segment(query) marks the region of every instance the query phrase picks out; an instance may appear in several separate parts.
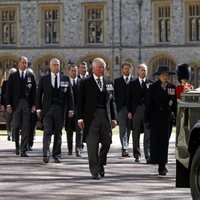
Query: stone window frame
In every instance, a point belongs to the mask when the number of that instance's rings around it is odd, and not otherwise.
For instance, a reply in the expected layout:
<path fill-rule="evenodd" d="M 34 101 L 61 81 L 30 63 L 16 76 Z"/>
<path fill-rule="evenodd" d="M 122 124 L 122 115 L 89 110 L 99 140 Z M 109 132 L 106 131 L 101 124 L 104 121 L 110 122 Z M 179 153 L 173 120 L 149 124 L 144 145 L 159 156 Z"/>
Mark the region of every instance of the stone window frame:
<path fill-rule="evenodd" d="M 9 6 L 0 6 L 0 44 L 4 46 L 15 46 L 17 45 L 19 40 L 18 39 L 18 32 L 19 34 L 18 28 L 19 18 L 18 13 L 19 13 L 18 9 L 19 10 L 17 5 L 11 5 Z M 3 38 L 3 14 L 2 12 L 4 11 L 13 12 L 11 11 L 15 12 L 15 20 L 11 21 L 13 20 L 5 21 L 6 23 L 7 21 L 9 31 L 8 31 L 9 36 L 8 36 L 9 38 L 7 43 L 4 43 Z M 11 37 L 10 30 L 12 29 L 11 26 L 13 24 L 16 26 L 13 29 L 13 30 L 15 37 L 15 41 L 13 42 L 11 42 Z"/>
<path fill-rule="evenodd" d="M 175 75 L 170 75 L 169 78 L 169 82 L 175 84 L 176 86 L 176 70 L 177 63 L 175 59 L 171 56 L 167 54 L 161 54 L 159 55 L 158 55 L 152 58 L 148 66 L 149 72 L 148 74 L 150 78 L 154 79 L 152 80 L 157 80 L 156 75 L 153 74 L 157 71 L 157 68 L 162 65 L 166 65 L 170 67 L 169 68 L 170 72 L 174 72 L 175 74 Z M 151 69 L 151 73 L 150 71 Z"/>
<path fill-rule="evenodd" d="M 84 13 L 83 19 L 84 17 L 84 32 L 85 38 L 84 36 L 85 44 L 88 45 L 104 45 L 105 43 L 105 32 L 106 32 L 105 28 L 106 14 L 106 10 L 105 3 L 84 3 L 83 5 Z M 95 41 L 93 42 L 89 42 L 89 26 L 88 22 L 89 20 L 88 13 L 90 9 L 94 9 L 98 10 L 102 9 L 103 13 L 102 15 L 103 19 L 90 19 L 92 25 L 92 22 L 96 23 L 101 22 L 102 22 L 102 27 L 103 31 L 102 36 L 103 37 L 102 42 L 96 42 L 97 37 L 96 36 L 96 32 L 94 31 L 95 33 L 93 35 Z"/>
<path fill-rule="evenodd" d="M 42 45 L 49 46 L 56 45 L 60 45 L 62 40 L 62 14 L 62 5 L 58 3 L 50 4 L 46 4 L 40 4 L 40 14 L 41 18 L 40 21 L 41 33 L 41 37 L 40 42 Z M 46 34 L 45 33 L 45 14 L 45 10 L 58 10 L 59 14 L 58 15 L 58 20 L 50 20 L 48 21 L 52 23 L 57 21 L 58 23 L 58 28 L 57 26 L 58 34 L 59 34 L 58 39 L 60 41 L 54 42 L 50 41 L 49 43 L 45 41 Z M 51 33 L 51 40 L 53 40 L 52 31 Z"/>
<path fill-rule="evenodd" d="M 171 42 L 172 38 L 171 39 L 172 33 L 171 35 L 172 27 L 172 10 L 171 1 L 169 0 L 164 1 L 160 0 L 158 0 L 152 2 L 154 13 L 153 11 L 153 16 L 154 38 L 156 44 L 168 44 Z M 163 30 L 164 37 L 163 35 L 164 39 L 165 40 L 161 41 L 161 33 L 159 30 L 159 24 L 160 22 L 164 22 L 162 24 L 164 23 L 164 32 Z M 159 18 L 159 14 L 161 15 Z M 168 24 L 168 28 L 167 26 Z M 170 30 L 167 30 L 168 29 Z"/>
<path fill-rule="evenodd" d="M 200 2 L 196 0 L 185 0 L 184 4 L 185 6 L 185 21 L 186 27 L 185 25 L 186 37 L 186 42 L 189 43 L 195 43 L 200 42 Z M 196 29 L 193 31 L 195 32 L 193 36 L 192 31 L 192 29 Z M 193 16 L 190 16 L 190 12 L 191 14 Z M 191 20 L 191 24 L 190 26 L 190 22 Z M 192 28 L 192 24 L 194 25 Z M 197 7 L 195 6 L 198 6 L 198 10 Z M 195 8 L 196 7 L 196 10 Z"/>

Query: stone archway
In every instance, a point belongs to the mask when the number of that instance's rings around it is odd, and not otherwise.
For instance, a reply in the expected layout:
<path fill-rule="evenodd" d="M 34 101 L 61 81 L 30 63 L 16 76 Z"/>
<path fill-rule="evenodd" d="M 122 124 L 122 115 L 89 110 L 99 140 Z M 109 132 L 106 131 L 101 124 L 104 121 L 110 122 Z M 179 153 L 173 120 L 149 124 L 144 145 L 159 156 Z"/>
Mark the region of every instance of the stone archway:
<path fill-rule="evenodd" d="M 158 55 L 157 55 L 151 58 L 148 65 L 149 73 L 149 77 L 154 80 L 156 79 L 156 76 L 154 74 L 157 70 L 158 67 L 162 65 L 166 65 L 169 66 L 170 71 L 172 72 L 176 72 L 176 66 L 177 66 L 175 58 L 168 54 L 163 53 Z M 171 77 L 170 75 L 170 82 L 176 85 L 176 75 L 172 75 Z"/>
<path fill-rule="evenodd" d="M 200 63 L 196 62 L 190 62 L 189 64 L 191 68 L 191 76 L 190 83 L 196 88 L 200 86 Z"/>
<path fill-rule="evenodd" d="M 113 70 L 112 67 L 111 62 L 108 58 L 102 55 L 98 54 L 89 54 L 91 55 L 84 56 L 79 59 L 79 63 L 84 61 L 85 62 L 86 62 L 88 67 L 88 71 L 91 75 L 92 72 L 91 71 L 92 61 L 96 58 L 98 57 L 103 59 L 106 63 L 106 65 L 105 76 L 112 79 L 113 78 L 112 76 L 113 72 L 112 74 Z"/>
<path fill-rule="evenodd" d="M 10 55 L 4 55 L 6 56 L 1 56 L 0 59 L 0 82 L 2 83 L 3 80 L 7 80 L 8 78 L 8 73 L 9 69 L 15 67 L 13 68 L 17 68 L 18 61 L 18 57 Z"/>
<path fill-rule="evenodd" d="M 122 62 L 129 62 L 132 66 L 132 74 L 135 78 L 137 75 L 137 68 L 135 63 L 133 59 L 129 58 L 126 59 Z"/>
<path fill-rule="evenodd" d="M 63 59 L 57 56 L 53 55 L 48 55 L 44 56 L 40 58 L 35 62 L 34 62 L 33 66 L 34 64 L 34 71 L 36 76 L 36 80 L 40 79 L 38 78 L 45 75 L 49 73 L 49 63 L 51 59 L 56 57 L 57 58 L 61 61 L 61 73 L 66 74 L 67 74 L 67 64 L 66 60 Z"/>

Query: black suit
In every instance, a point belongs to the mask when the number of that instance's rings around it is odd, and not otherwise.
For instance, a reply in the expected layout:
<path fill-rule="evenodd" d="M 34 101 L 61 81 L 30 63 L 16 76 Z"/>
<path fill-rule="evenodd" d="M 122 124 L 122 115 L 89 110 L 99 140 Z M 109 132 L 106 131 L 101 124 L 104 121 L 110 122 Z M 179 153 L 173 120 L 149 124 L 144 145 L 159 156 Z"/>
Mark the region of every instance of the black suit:
<path fill-rule="evenodd" d="M 67 138 L 68 148 L 69 154 L 71 154 L 73 149 L 73 132 L 76 132 L 76 153 L 77 155 L 81 153 L 82 149 L 82 133 L 79 127 L 78 128 L 77 119 L 77 105 L 79 89 L 80 84 L 81 80 L 80 78 L 77 78 L 75 84 L 73 85 L 72 86 L 74 101 L 74 116 L 70 118 L 66 115 L 65 125 L 65 129 L 67 133 Z M 68 110 L 67 111 L 68 113 Z"/>
<path fill-rule="evenodd" d="M 131 82 L 130 82 L 128 90 L 128 101 L 127 99 L 128 105 L 128 112 L 131 112 L 133 117 L 132 121 L 133 135 L 132 133 L 133 143 L 133 153 L 134 157 L 138 159 L 141 155 L 140 150 L 140 133 L 144 133 L 144 139 L 143 143 L 144 147 L 144 153 L 147 160 L 149 160 L 150 156 L 150 137 L 149 124 L 145 123 L 144 120 L 145 105 L 146 99 L 147 94 L 149 87 L 153 82 L 147 79 L 146 78 L 145 83 L 143 87 L 142 86 L 138 77 L 137 79 Z"/>
<path fill-rule="evenodd" d="M 61 156 L 61 140 L 62 130 L 64 123 L 64 114 L 66 113 L 66 109 L 71 110 L 73 110 L 73 95 L 71 87 L 69 80 L 69 78 L 61 74 L 60 75 L 60 84 L 58 88 L 59 89 L 56 89 L 52 86 L 51 81 L 51 73 L 40 79 L 38 88 L 37 99 L 37 110 L 41 110 L 41 115 L 44 128 L 43 149 L 43 156 L 46 157 L 50 157 L 50 152 L 49 145 L 50 147 L 51 137 L 52 133 L 54 133 L 54 137 L 53 156 L 54 159 L 59 159 Z M 55 91 L 57 95 L 53 96 Z"/>
<path fill-rule="evenodd" d="M 115 79 L 114 82 L 114 89 L 115 99 L 117 107 L 118 118 L 119 128 L 120 139 L 122 148 L 122 152 L 126 151 L 128 149 L 128 145 L 130 133 L 131 125 L 131 120 L 128 119 L 127 104 L 127 93 L 129 80 L 126 84 L 126 82 L 123 76 L 120 77 Z M 132 77 L 130 77 L 130 82 L 132 79 Z"/>
<path fill-rule="evenodd" d="M 18 71 L 11 74 L 8 81 L 7 90 L 6 101 L 6 105 L 11 105 L 13 114 L 12 123 L 12 129 L 14 136 L 15 134 L 16 154 L 18 150 L 19 152 L 19 131 L 21 128 L 21 150 L 23 154 L 26 150 L 28 141 L 28 136 L 30 128 L 30 121 L 31 107 L 35 105 L 36 93 L 36 83 L 35 78 L 33 74 L 27 71 L 25 73 L 25 78 L 21 80 L 19 70 Z"/>
<path fill-rule="evenodd" d="M 116 120 L 116 108 L 114 100 L 113 91 L 113 87 L 111 81 L 107 80 L 103 78 L 103 88 L 102 93 L 100 90 L 93 75 L 88 78 L 82 80 L 80 85 L 78 105 L 78 119 L 83 119 L 85 127 L 83 131 L 84 140 L 86 140 L 88 152 L 89 165 L 90 169 L 92 175 L 94 175 L 106 164 L 107 154 L 109 150 L 111 142 L 112 134 L 112 130 L 111 126 L 112 120 Z M 102 105 L 98 105 L 100 97 L 102 97 L 104 103 L 99 103 Z M 102 146 L 99 152 L 99 142 Z"/>
<path fill-rule="evenodd" d="M 6 104 L 12 106 L 13 111 L 15 111 L 15 110 L 18 105 L 21 98 L 20 94 L 21 96 L 22 91 L 25 92 L 25 97 L 24 97 L 28 103 L 28 104 L 30 108 L 34 105 L 35 105 L 36 87 L 36 83 L 35 78 L 33 74 L 27 71 L 26 72 L 26 73 L 23 85 L 22 86 L 20 76 L 19 71 L 19 70 L 10 75 L 7 88 L 8 88 L 6 98 Z"/>

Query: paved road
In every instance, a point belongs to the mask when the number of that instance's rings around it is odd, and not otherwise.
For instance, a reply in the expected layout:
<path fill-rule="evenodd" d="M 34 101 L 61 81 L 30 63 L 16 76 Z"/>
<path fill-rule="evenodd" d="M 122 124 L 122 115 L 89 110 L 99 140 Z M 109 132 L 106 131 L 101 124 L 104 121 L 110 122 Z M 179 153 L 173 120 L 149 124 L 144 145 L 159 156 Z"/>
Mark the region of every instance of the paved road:
<path fill-rule="evenodd" d="M 133 157 L 127 158 L 120 157 L 120 146 L 118 136 L 116 133 L 113 138 L 113 143 L 108 156 L 108 164 L 106 167 L 106 177 L 99 180 L 92 180 L 89 171 L 88 166 L 86 149 L 84 149 L 83 158 L 77 158 L 74 156 L 68 156 L 67 153 L 65 137 L 63 135 L 63 162 L 59 164 L 54 163 L 52 158 L 48 164 L 43 164 L 41 151 L 42 145 L 42 136 L 36 136 L 33 152 L 29 152 L 30 157 L 26 158 L 19 157 L 14 154 L 14 143 L 6 140 L 6 136 L 0 136 L 0 200 L 65 200 L 133 200 L 187 200 L 191 200 L 190 191 L 187 187 L 186 189 L 175 188 L 175 167 L 174 144 L 174 133 L 172 136 L 170 142 L 169 160 L 168 167 L 169 172 L 166 177 L 159 177 L 157 174 L 157 166 L 145 164 L 145 160 L 142 158 L 140 163 L 134 163 Z"/>

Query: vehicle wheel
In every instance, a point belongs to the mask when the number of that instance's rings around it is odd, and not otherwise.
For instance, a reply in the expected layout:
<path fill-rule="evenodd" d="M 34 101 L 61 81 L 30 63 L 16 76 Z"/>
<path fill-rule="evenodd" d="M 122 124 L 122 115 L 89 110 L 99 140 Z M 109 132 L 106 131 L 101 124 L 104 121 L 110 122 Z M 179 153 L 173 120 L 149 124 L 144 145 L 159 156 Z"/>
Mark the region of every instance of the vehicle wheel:
<path fill-rule="evenodd" d="M 190 175 L 190 183 L 191 193 L 193 200 L 199 200 L 200 198 L 200 145 L 195 153 L 192 163 Z"/>

